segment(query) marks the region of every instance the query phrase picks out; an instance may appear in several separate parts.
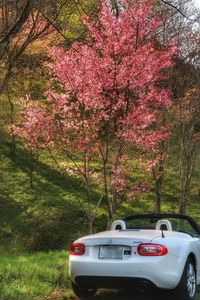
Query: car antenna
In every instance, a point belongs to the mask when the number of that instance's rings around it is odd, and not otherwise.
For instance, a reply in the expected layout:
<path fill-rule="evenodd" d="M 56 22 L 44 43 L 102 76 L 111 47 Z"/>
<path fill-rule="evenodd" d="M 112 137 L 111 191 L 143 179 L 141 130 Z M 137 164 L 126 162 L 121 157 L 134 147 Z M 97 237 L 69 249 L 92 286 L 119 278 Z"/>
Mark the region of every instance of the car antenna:
<path fill-rule="evenodd" d="M 162 227 L 161 231 L 162 233 L 162 238 L 165 238 L 164 232 Z"/>

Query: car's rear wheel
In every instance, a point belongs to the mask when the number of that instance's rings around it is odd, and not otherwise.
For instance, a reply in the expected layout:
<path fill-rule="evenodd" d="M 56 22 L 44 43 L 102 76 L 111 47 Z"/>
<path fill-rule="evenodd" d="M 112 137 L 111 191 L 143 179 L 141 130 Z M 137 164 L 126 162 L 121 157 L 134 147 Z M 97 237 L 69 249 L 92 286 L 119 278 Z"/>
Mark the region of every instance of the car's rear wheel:
<path fill-rule="evenodd" d="M 179 284 L 175 290 L 175 294 L 181 298 L 183 300 L 194 300 L 196 296 L 196 274 L 195 265 L 193 259 L 190 257 L 189 257 L 186 262 L 184 270 L 180 281 Z"/>
<path fill-rule="evenodd" d="M 93 287 L 92 288 L 88 288 L 84 286 L 79 285 L 75 284 L 77 283 L 71 282 L 71 284 L 73 291 L 77 297 L 78 296 L 80 299 L 84 299 L 88 297 L 94 296 L 97 290 L 97 288 Z"/>

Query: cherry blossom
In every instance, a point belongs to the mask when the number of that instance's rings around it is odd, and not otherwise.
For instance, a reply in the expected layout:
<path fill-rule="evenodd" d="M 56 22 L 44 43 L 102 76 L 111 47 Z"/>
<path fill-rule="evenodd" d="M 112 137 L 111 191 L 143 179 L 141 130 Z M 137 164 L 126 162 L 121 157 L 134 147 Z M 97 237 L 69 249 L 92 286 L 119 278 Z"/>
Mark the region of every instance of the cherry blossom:
<path fill-rule="evenodd" d="M 153 1 L 139 1 L 134 2 L 127 0 L 123 0 L 119 16 L 113 13 L 109 1 L 104 0 L 97 19 L 92 21 L 87 17 L 83 17 L 83 21 L 88 30 L 88 35 L 84 42 L 77 42 L 67 51 L 58 47 L 50 48 L 49 55 L 51 59 L 50 67 L 52 71 L 52 87 L 46 93 L 47 101 L 46 105 L 38 103 L 25 108 L 21 125 L 14 130 L 22 138 L 27 145 L 33 147 L 45 147 L 46 144 L 63 150 L 72 157 L 76 157 L 77 153 L 86 163 L 98 158 L 102 165 L 102 175 L 106 199 L 110 216 L 116 212 L 112 209 L 120 203 L 117 193 L 127 188 L 127 178 L 122 171 L 124 165 L 128 162 L 128 158 L 119 159 L 122 155 L 127 153 L 127 149 L 134 146 L 151 151 L 155 151 L 157 145 L 161 140 L 169 137 L 168 128 L 154 129 L 160 110 L 169 108 L 171 95 L 169 90 L 162 88 L 160 83 L 167 77 L 167 70 L 173 66 L 173 59 L 176 54 L 176 48 L 174 42 L 170 45 L 160 46 L 156 34 L 161 21 L 159 16 L 155 16 L 153 8 Z M 110 194 L 115 188 L 115 198 Z"/>

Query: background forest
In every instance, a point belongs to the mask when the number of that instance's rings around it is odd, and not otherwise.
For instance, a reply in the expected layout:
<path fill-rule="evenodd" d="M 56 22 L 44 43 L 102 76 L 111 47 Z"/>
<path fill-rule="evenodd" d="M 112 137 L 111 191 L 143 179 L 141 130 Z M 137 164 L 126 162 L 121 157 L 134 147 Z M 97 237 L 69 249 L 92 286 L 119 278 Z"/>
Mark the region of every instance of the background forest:
<path fill-rule="evenodd" d="M 200 15 L 198 7 L 190 0 L 178 0 L 170 1 L 158 0 L 146 1 L 146 5 L 153 5 L 152 20 L 159 15 L 159 25 L 151 25 L 156 52 L 165 53 L 165 60 L 157 61 L 157 67 L 164 68 L 163 77 L 157 88 L 167 91 L 167 95 L 161 92 L 161 99 L 169 98 L 170 103 L 152 104 L 152 109 L 157 111 L 155 123 L 151 123 L 152 114 L 141 111 L 149 117 L 141 120 L 146 127 L 151 127 L 150 134 L 144 134 L 144 128 L 138 126 L 138 139 L 123 139 L 116 130 L 122 111 L 115 107 L 115 116 L 97 124 L 91 117 L 94 113 L 105 112 L 104 107 L 97 110 L 94 103 L 75 112 L 74 107 L 70 112 L 70 118 L 65 136 L 55 127 L 53 133 L 47 131 L 49 125 L 46 113 L 53 114 L 57 124 L 65 118 L 61 114 L 60 98 L 66 106 L 66 99 L 63 95 L 63 85 L 68 91 L 67 80 L 62 73 L 70 76 L 77 89 L 81 87 L 94 96 L 98 91 L 95 77 L 87 77 L 80 72 L 89 65 L 84 65 L 88 54 L 81 45 L 89 43 L 92 48 L 94 41 L 88 41 L 90 25 L 98 23 L 101 0 L 59 0 L 55 1 L 19 0 L 0 0 L 0 140 L 0 292 L 0 300 L 29 299 L 68 299 L 72 297 L 67 271 L 67 252 L 64 251 L 77 236 L 106 229 L 114 219 L 138 212 L 174 212 L 191 215 L 200 223 L 199 209 L 200 191 Z M 147 28 L 142 18 L 136 25 L 134 52 L 139 51 L 146 42 L 139 34 L 140 28 Z M 110 9 L 114 17 L 118 16 L 122 8 L 122 1 L 110 0 Z M 148 62 L 142 78 L 154 68 L 155 62 Z M 150 91 L 150 81 L 146 77 L 146 81 L 138 83 Z M 138 62 L 142 61 L 145 54 L 137 55 Z M 79 71 L 79 75 L 73 73 L 74 68 Z M 68 62 L 69 53 L 73 68 Z M 75 99 L 68 105 L 77 104 Z M 143 141 L 138 143 L 140 133 Z M 131 1 L 137 5 L 140 1 Z M 158 99 L 159 94 L 152 94 Z M 131 131 L 125 133 L 130 137 Z M 97 155 L 97 147 L 101 151 Z M 102 45 L 106 44 L 104 39 Z"/>

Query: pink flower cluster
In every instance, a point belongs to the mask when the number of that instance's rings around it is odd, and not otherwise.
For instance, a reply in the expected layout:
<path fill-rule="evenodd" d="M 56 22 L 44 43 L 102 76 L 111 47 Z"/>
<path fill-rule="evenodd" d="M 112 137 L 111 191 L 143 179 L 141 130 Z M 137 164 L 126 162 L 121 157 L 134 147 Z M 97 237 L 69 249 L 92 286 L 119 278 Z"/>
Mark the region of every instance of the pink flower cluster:
<path fill-rule="evenodd" d="M 154 129 L 160 110 L 169 106 L 170 102 L 170 94 L 169 90 L 161 88 L 158 83 L 166 77 L 166 70 L 172 67 L 176 48 L 172 45 L 158 47 L 156 32 L 160 24 L 160 18 L 152 14 L 153 5 L 151 1 L 138 1 L 134 4 L 128 0 L 124 0 L 119 16 L 114 15 L 111 10 L 111 6 L 108 1 L 104 0 L 97 20 L 91 21 L 86 17 L 82 18 L 88 30 L 88 36 L 84 42 L 74 43 L 71 49 L 67 51 L 54 46 L 50 51 L 52 62 L 50 66 L 53 72 L 52 85 L 56 82 L 59 87 L 59 92 L 52 88 L 46 93 L 47 99 L 47 105 L 36 103 L 32 106 L 26 107 L 23 113 L 22 123 L 15 129 L 15 133 L 22 137 L 27 145 L 36 148 L 51 144 L 57 147 L 68 149 L 71 153 L 86 152 L 90 155 L 99 153 L 99 149 L 106 139 L 112 144 L 132 144 L 146 149 L 154 150 L 159 141 L 168 137 L 169 133 L 166 128 Z M 114 172 L 112 181 L 119 192 L 125 187 L 125 178 Z"/>

